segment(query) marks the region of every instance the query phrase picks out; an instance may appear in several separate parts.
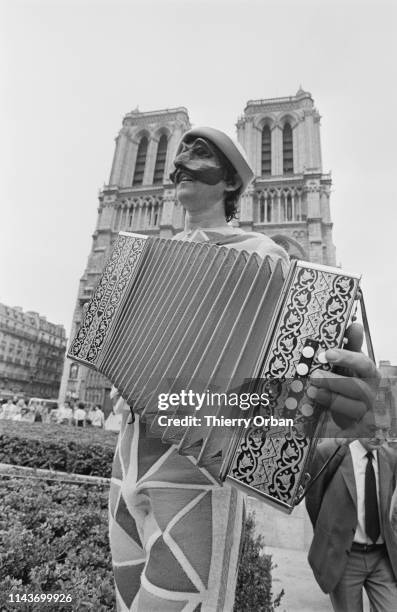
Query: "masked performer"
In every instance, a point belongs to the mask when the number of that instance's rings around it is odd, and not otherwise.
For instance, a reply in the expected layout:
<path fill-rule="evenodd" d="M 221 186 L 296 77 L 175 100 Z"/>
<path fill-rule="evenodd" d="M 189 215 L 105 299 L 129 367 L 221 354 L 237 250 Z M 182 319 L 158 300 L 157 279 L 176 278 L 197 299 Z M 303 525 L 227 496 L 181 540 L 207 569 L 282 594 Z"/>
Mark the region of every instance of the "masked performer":
<path fill-rule="evenodd" d="M 110 502 L 110 536 L 118 609 L 145 612 L 183 611 L 188 612 L 231 611 L 233 606 L 243 519 L 243 495 L 228 485 L 219 486 L 206 470 L 198 467 L 192 458 L 179 455 L 174 447 L 145 435 L 145 428 L 136 414 L 131 423 L 131 411 L 122 398 L 118 398 L 116 409 L 124 414 L 113 467 Z M 218 130 L 202 127 L 192 129 L 185 134 L 178 148 L 171 177 L 175 185 L 177 198 L 186 211 L 185 229 L 175 239 L 208 242 L 256 253 L 263 257 L 268 256 L 274 264 L 280 259 L 286 267 L 289 260 L 284 250 L 263 234 L 242 231 L 228 223 L 236 216 L 239 197 L 253 177 L 253 172 L 240 145 Z M 363 400 L 363 393 L 372 394 L 363 381 L 364 392 L 332 375 L 317 381 L 319 402 L 339 413 L 357 413 L 357 407 Z M 361 377 L 374 375 L 374 365 L 365 356 L 340 349 L 329 356 L 341 366 L 351 366 Z"/>

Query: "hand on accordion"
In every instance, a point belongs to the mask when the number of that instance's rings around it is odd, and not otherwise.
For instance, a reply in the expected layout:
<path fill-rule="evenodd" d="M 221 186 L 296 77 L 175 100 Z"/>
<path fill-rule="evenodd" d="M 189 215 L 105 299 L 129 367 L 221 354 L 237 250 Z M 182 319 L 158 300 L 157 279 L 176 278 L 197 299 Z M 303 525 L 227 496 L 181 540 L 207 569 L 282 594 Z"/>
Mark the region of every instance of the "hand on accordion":
<path fill-rule="evenodd" d="M 331 349 L 326 351 L 325 355 L 328 363 L 334 367 L 332 371 L 316 370 L 311 377 L 311 397 L 315 398 L 316 403 L 330 410 L 337 425 L 344 429 L 351 427 L 353 423 L 359 421 L 367 411 L 373 408 L 380 375 L 374 362 L 361 351 L 363 340 L 363 329 L 361 325 L 354 323 L 346 330 L 347 343 L 344 349 Z"/>

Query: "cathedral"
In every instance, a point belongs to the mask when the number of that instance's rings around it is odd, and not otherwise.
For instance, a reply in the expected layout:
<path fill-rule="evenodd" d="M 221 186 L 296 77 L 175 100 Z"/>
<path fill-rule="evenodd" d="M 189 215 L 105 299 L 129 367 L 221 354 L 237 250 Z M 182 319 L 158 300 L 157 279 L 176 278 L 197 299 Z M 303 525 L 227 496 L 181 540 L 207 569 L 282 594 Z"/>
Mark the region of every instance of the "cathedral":
<path fill-rule="evenodd" d="M 232 222 L 246 231 L 261 232 L 269 236 L 286 250 L 290 257 L 333 266 L 335 262 L 335 248 L 332 241 L 332 225 L 330 213 L 331 176 L 322 172 L 320 133 L 320 117 L 311 95 L 300 88 L 295 96 L 248 101 L 242 115 L 236 122 L 237 138 L 246 151 L 255 173 L 255 178 L 240 200 L 239 220 Z M 81 321 L 83 305 L 90 299 L 119 230 L 169 238 L 184 228 L 184 211 L 176 199 L 173 185 L 168 177 L 180 138 L 191 127 L 187 108 L 178 108 L 144 112 L 133 110 L 125 116 L 118 134 L 109 182 L 100 192 L 97 224 L 86 268 L 80 282 L 73 319 L 71 334 L 72 339 Z M 76 399 L 101 405 L 107 415 L 110 410 L 110 383 L 101 374 L 65 359 L 59 400 Z"/>

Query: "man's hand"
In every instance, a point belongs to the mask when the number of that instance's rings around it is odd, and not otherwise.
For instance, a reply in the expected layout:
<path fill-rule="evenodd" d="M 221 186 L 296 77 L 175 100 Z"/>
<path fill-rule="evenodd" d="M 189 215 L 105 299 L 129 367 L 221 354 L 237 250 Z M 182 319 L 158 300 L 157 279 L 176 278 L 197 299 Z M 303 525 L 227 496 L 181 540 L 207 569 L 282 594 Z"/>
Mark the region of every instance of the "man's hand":
<path fill-rule="evenodd" d="M 361 419 L 365 412 L 373 407 L 380 375 L 375 365 L 371 359 L 360 352 L 363 340 L 363 329 L 361 325 L 354 323 L 346 330 L 347 343 L 344 349 L 330 349 L 325 352 L 326 361 L 333 367 L 333 371 L 316 370 L 311 377 L 311 384 L 308 394 L 321 406 L 330 410 L 337 425 L 344 429 Z"/>

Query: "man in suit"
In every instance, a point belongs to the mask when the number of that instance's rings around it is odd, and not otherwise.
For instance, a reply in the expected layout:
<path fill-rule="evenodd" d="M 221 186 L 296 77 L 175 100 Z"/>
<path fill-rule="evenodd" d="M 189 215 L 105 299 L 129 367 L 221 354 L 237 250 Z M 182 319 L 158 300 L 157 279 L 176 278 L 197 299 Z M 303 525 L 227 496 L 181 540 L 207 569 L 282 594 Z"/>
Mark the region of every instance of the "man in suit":
<path fill-rule="evenodd" d="M 390 414 L 368 411 L 359 424 L 360 429 L 352 442 L 339 445 L 337 441 L 329 439 L 318 445 L 311 473 L 316 474 L 328 459 L 332 458 L 322 475 L 308 491 L 306 506 L 314 528 L 314 535 L 308 558 L 316 579 L 323 591 L 329 593 L 334 610 L 338 612 L 363 612 L 363 588 L 365 588 L 373 609 L 377 612 L 391 612 L 397 609 L 397 540 L 390 523 L 390 506 L 397 475 L 397 453 L 385 443 L 390 424 Z"/>

